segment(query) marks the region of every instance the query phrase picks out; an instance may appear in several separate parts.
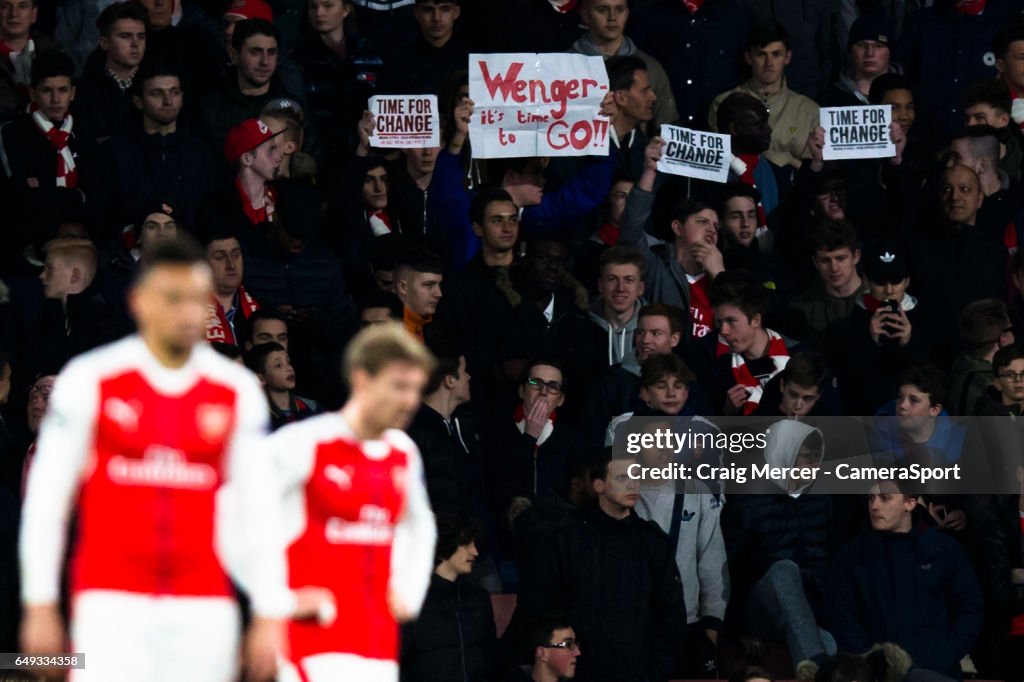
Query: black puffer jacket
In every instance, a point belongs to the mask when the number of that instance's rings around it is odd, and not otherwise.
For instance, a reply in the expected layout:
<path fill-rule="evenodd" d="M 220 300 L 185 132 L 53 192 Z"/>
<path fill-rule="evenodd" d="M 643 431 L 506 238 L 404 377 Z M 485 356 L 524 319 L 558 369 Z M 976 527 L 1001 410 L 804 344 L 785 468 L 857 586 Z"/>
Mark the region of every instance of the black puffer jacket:
<path fill-rule="evenodd" d="M 493 502 L 497 496 L 493 492 L 496 486 L 493 480 L 494 473 L 488 450 L 481 448 L 479 435 L 469 416 L 456 414 L 449 421 L 428 405 L 422 404 L 407 432 L 420 450 L 431 508 L 436 512 L 460 513 L 476 519 L 482 524 L 484 532 L 477 540 L 478 549 L 484 554 L 494 536 L 495 524 Z"/>
<path fill-rule="evenodd" d="M 123 134 L 113 137 L 104 147 L 110 181 L 109 208 L 107 214 L 115 223 L 110 227 L 118 229 L 138 218 L 138 213 L 158 200 L 168 200 L 176 210 L 175 217 L 190 230 L 195 230 L 197 213 L 202 199 L 219 186 L 219 151 L 216 156 L 204 141 L 182 128 L 168 135 L 146 134 L 140 125 L 136 124 Z"/>
<path fill-rule="evenodd" d="M 493 679 L 492 672 L 496 642 L 494 619 L 489 593 L 461 578 L 453 582 L 434 574 L 418 619 L 402 628 L 401 682 L 488 682 Z"/>
<path fill-rule="evenodd" d="M 796 498 L 783 494 L 734 495 L 724 509 L 720 520 L 728 557 L 733 590 L 727 621 L 736 624 L 745 618 L 747 598 L 754 584 L 759 581 L 773 564 L 782 560 L 792 560 L 800 567 L 805 595 L 820 622 L 825 613 L 825 598 L 829 569 L 835 550 L 832 499 L 827 495 L 803 494 Z"/>
<path fill-rule="evenodd" d="M 634 513 L 620 520 L 613 519 L 598 508 L 583 514 L 583 520 L 556 536 L 542 558 L 545 567 L 540 576 L 543 581 L 539 591 L 543 609 L 563 608 L 571 614 L 572 624 L 586 654 L 579 659 L 578 677 L 595 682 L 665 682 L 673 672 L 675 655 L 685 635 L 685 607 L 680 577 L 667 537 L 655 523 L 643 520 Z"/>

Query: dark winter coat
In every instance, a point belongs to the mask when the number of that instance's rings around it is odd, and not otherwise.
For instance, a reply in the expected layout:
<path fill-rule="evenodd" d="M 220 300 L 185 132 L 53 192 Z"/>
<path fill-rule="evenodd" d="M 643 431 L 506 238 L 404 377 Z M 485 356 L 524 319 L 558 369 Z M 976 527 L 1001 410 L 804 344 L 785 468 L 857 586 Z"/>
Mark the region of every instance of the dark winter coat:
<path fill-rule="evenodd" d="M 841 650 L 862 653 L 878 642 L 892 642 L 905 649 L 913 658 L 915 665 L 957 679 L 962 679 L 959 662 L 971 649 L 981 629 L 984 616 L 982 594 L 966 555 L 955 540 L 933 529 L 906 533 L 866 531 L 839 551 L 833 566 L 829 594 L 830 630 Z"/>
<path fill-rule="evenodd" d="M 496 642 L 495 624 L 489 593 L 460 577 L 453 582 L 434 574 L 418 619 L 402 627 L 401 682 L 488 682 L 493 679 L 492 672 Z"/>
<path fill-rule="evenodd" d="M 579 678 L 598 682 L 666 682 L 673 673 L 676 654 L 685 636 L 685 607 L 679 572 L 667 537 L 654 522 L 642 520 L 633 512 L 621 520 L 613 519 L 598 508 L 592 508 L 583 514 L 582 520 L 557 535 L 543 554 L 539 604 L 546 608 L 557 608 L 569 611 L 575 633 L 588 655 L 577 660 Z"/>

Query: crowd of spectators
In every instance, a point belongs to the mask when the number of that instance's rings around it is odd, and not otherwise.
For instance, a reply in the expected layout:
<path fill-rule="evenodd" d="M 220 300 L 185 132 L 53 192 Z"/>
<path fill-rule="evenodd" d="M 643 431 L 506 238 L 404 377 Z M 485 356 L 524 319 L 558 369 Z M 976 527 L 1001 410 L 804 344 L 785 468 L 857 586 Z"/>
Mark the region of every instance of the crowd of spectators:
<path fill-rule="evenodd" d="M 884 484 L 865 499 L 805 493 L 727 497 L 720 489 L 685 492 L 633 480 L 607 447 L 628 417 L 787 416 L 764 450 L 765 461 L 791 467 L 822 459 L 826 445 L 807 417 L 893 415 L 920 420 L 900 437 L 905 448 L 934 446 L 949 415 L 1020 417 L 1024 406 L 1024 234 L 1024 2 L 1017 0 L 230 0 L 0 0 L 0 650 L 17 651 L 16 529 L 23 482 L 53 380 L 70 358 L 134 331 L 125 298 L 138 264 L 161 238 L 188 232 L 204 244 L 215 281 L 205 339 L 260 377 L 274 428 L 343 404 L 340 357 L 358 328 L 396 318 L 440 359 L 409 432 L 420 448 L 439 533 L 435 574 L 420 620 L 403 629 L 403 680 L 667 680 L 678 677 L 772 679 L 762 665 L 773 643 L 789 660 L 777 674 L 803 679 L 1021 679 L 1024 674 L 1024 494 L 932 499 Z M 601 108 L 611 122 L 609 154 L 569 158 L 476 159 L 468 137 L 473 115 L 467 73 L 469 53 L 564 52 L 604 57 L 611 88 Z M 388 152 L 371 147 L 373 94 L 435 94 L 442 108 L 441 146 Z M 820 106 L 892 105 L 891 158 L 825 162 Z M 659 174 L 661 123 L 728 134 L 734 156 L 727 184 Z M 519 595 L 509 629 L 498 639 L 488 593 Z"/>

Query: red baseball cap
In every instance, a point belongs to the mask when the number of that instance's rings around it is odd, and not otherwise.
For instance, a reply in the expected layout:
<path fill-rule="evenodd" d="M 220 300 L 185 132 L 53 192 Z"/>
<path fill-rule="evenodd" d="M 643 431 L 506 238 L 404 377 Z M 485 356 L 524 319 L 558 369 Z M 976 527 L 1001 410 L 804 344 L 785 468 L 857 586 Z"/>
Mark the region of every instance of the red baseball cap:
<path fill-rule="evenodd" d="M 231 129 L 226 136 L 224 147 L 224 154 L 228 162 L 234 164 L 243 154 L 253 150 L 276 136 L 263 121 L 257 118 L 251 118 L 243 121 Z"/>
<path fill-rule="evenodd" d="M 241 19 L 262 19 L 272 23 L 273 21 L 273 13 L 271 7 L 263 0 L 233 0 L 229 4 L 223 16 L 226 17 L 237 17 Z"/>

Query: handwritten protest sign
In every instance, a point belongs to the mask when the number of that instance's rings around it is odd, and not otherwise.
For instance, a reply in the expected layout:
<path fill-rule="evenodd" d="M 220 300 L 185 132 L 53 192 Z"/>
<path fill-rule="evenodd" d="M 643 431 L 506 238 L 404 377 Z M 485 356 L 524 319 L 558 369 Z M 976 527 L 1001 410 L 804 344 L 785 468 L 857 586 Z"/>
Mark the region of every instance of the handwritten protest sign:
<path fill-rule="evenodd" d="M 399 96 L 374 96 L 369 99 L 369 109 L 375 116 L 375 130 L 370 139 L 371 146 L 378 148 L 412 148 L 435 147 L 440 146 L 440 120 L 436 95 L 423 96 L 419 95 Z"/>
<path fill-rule="evenodd" d="M 658 162 L 658 171 L 665 173 L 722 183 L 727 182 L 731 160 L 731 136 L 699 131 L 669 125 L 661 125 L 661 136 L 666 143 L 663 149 L 662 157 Z"/>
<path fill-rule="evenodd" d="M 886 158 L 895 156 L 895 144 L 890 140 L 891 104 L 878 106 L 861 106 L 826 108 L 820 109 L 820 124 L 825 130 L 825 142 L 823 150 L 823 159 L 830 160 L 876 158 Z"/>
<path fill-rule="evenodd" d="M 578 156 L 607 154 L 610 121 L 598 113 L 601 103 L 609 88 L 606 70 L 602 58 L 562 53 L 528 54 L 471 54 L 469 60 L 470 96 L 476 107 L 470 127 L 470 138 L 475 158 L 496 158 L 540 156 Z"/>

